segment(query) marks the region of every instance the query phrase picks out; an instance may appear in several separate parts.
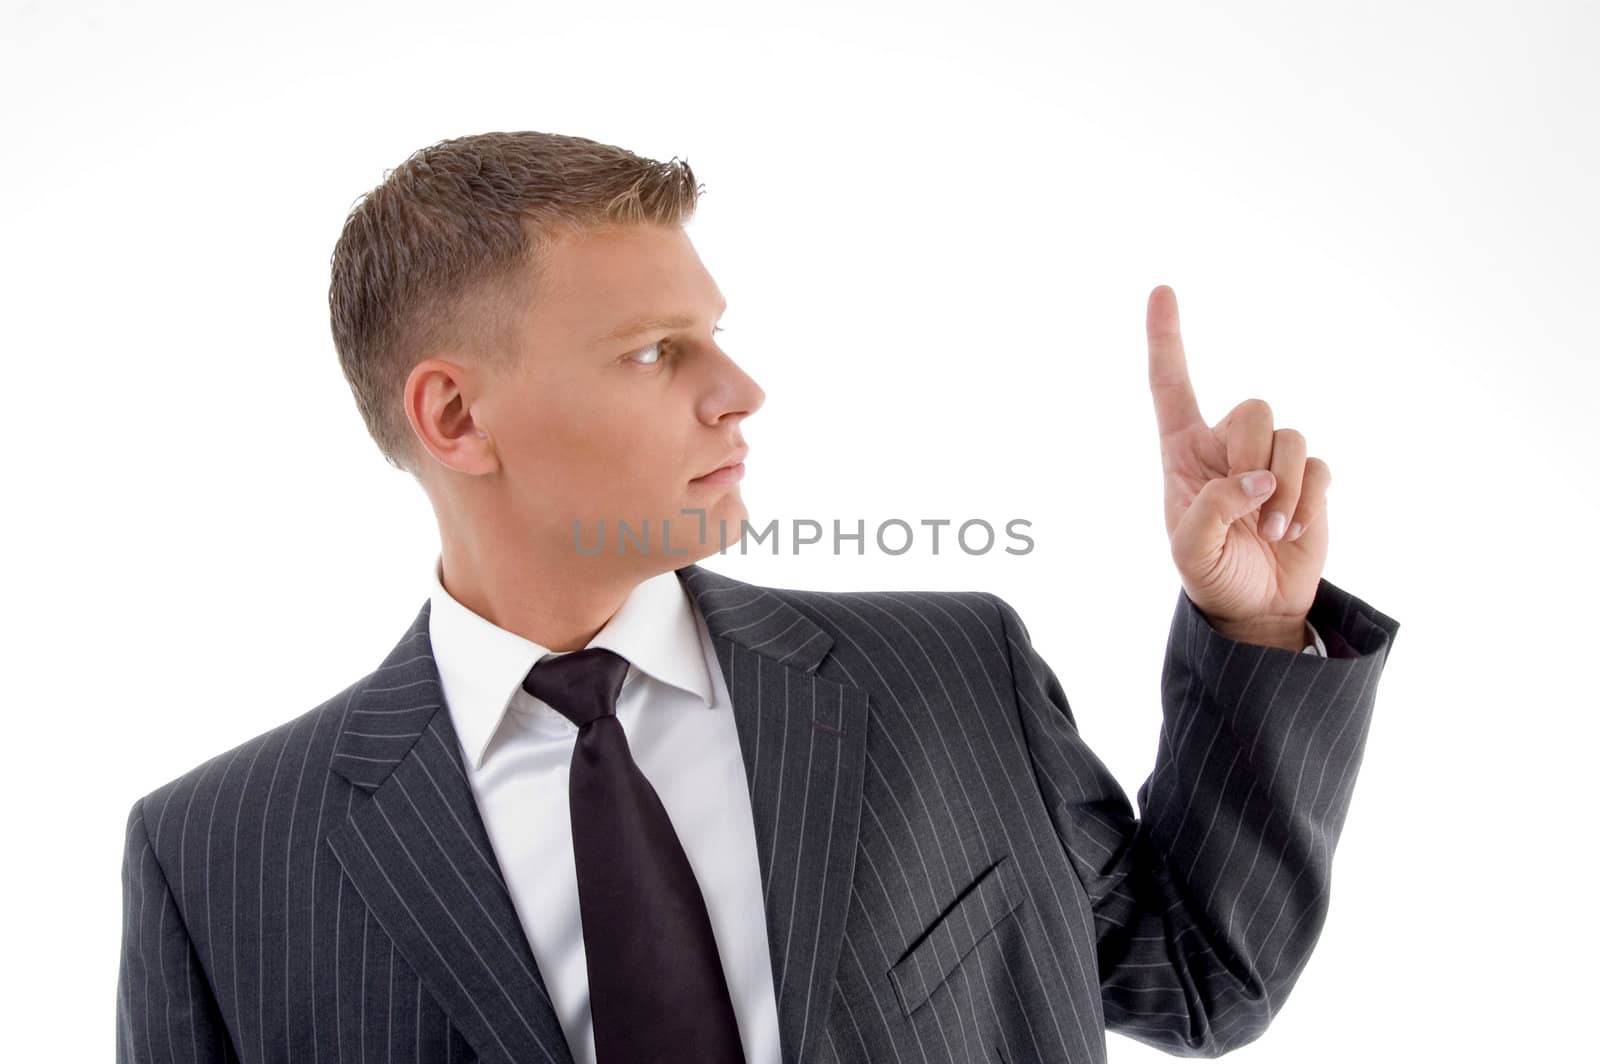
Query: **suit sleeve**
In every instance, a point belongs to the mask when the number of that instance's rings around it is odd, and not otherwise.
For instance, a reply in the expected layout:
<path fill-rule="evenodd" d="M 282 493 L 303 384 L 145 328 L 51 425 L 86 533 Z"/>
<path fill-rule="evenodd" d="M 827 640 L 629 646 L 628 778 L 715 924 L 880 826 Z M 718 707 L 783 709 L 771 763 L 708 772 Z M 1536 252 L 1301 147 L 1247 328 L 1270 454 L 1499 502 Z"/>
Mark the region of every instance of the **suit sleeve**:
<path fill-rule="evenodd" d="M 214 998 L 148 834 L 143 815 L 143 797 L 133 807 L 127 820 L 121 878 L 123 911 L 121 948 L 117 987 L 116 1060 L 119 1064 L 216 1064 L 237 1060 Z"/>
<path fill-rule="evenodd" d="M 1107 1028 L 1176 1056 L 1216 1057 L 1259 1038 L 1285 1001 L 1313 950 L 1328 911 L 1333 853 L 1347 812 L 1371 719 L 1378 680 L 1399 624 L 1323 578 L 1308 618 L 1349 656 L 1317 655 L 1234 641 L 1215 631 L 1181 588 L 1161 673 L 1162 719 L 1155 768 L 1138 790 L 1138 819 L 1119 784 L 1083 740 L 1059 681 L 1032 643 L 1017 611 L 998 597 L 1025 740 L 1053 826 L 1093 908 L 1101 991 Z"/>

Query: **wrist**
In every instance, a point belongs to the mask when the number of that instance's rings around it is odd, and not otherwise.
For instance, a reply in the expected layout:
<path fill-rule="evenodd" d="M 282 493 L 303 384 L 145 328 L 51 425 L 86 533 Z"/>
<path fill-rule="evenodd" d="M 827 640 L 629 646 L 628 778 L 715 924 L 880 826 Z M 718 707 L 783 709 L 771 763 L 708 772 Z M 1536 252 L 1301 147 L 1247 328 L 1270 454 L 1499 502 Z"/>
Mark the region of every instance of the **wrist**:
<path fill-rule="evenodd" d="M 1234 641 L 1256 645 L 1271 646 L 1298 653 L 1311 643 L 1305 619 L 1286 622 L 1226 623 L 1210 622 L 1217 632 Z"/>

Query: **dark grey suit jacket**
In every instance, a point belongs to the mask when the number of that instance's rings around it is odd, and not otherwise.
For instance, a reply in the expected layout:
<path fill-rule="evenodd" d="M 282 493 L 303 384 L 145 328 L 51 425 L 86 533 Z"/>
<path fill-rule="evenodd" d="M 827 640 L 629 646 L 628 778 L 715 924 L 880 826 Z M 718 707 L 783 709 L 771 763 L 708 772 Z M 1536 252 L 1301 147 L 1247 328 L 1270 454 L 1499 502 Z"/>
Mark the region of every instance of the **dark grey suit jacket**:
<path fill-rule="evenodd" d="M 1309 618 L 1356 656 L 1330 659 L 1233 641 L 1214 631 L 1180 588 L 1161 677 L 1163 719 L 1154 771 L 1139 790 L 1137 820 L 1122 788 L 1081 738 L 1062 688 L 1008 603 L 987 592 L 820 592 L 755 586 L 691 564 L 678 572 L 709 627 L 734 706 L 752 800 L 785 1062 L 1104 1062 L 1107 1027 L 1180 1056 L 1214 1056 L 1258 1038 L 1283 1004 L 1313 950 L 1328 908 L 1331 866 L 1397 622 L 1324 579 Z M 470 790 L 432 656 L 426 603 L 380 666 L 317 707 L 204 763 L 137 800 L 127 821 L 116 1039 L 118 1061 L 568 1062 L 571 1058 Z"/>

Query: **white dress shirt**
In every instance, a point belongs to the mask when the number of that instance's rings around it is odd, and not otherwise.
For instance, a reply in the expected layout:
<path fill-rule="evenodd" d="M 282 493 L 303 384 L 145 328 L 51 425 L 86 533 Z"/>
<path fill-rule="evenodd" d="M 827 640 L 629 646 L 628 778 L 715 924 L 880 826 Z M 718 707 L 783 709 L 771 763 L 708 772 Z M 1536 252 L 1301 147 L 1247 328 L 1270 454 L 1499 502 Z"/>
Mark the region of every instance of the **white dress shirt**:
<path fill-rule="evenodd" d="M 754 824 L 743 757 L 727 690 L 709 634 L 675 573 L 669 571 L 641 582 L 587 645 L 608 647 L 631 662 L 616 707 L 633 759 L 655 788 L 673 824 L 706 902 L 748 1064 L 780 1064 L 778 1020 Z M 520 684 L 535 663 L 554 652 L 498 626 L 463 606 L 441 586 L 442 559 L 436 555 L 431 578 L 430 636 L 447 706 L 473 793 L 526 936 L 577 1064 L 596 1061 L 569 805 L 569 768 L 578 728 L 548 704 L 526 693 Z"/>
<path fill-rule="evenodd" d="M 1306 620 L 1305 627 L 1310 643 L 1301 649 L 1301 653 L 1312 654 L 1323 657 L 1328 657 L 1325 644 L 1315 628 L 1310 622 Z"/>

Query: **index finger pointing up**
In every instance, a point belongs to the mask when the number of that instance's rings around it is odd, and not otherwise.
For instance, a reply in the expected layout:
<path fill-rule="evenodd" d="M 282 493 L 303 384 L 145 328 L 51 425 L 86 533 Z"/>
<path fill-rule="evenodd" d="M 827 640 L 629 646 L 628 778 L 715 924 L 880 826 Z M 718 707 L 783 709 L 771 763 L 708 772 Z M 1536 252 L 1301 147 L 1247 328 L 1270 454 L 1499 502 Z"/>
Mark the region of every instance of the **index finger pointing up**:
<path fill-rule="evenodd" d="M 1179 320 L 1175 294 L 1169 286 L 1163 285 L 1155 288 L 1150 295 L 1147 312 L 1147 332 L 1149 347 L 1149 380 L 1155 406 L 1159 435 L 1164 437 L 1202 419 L 1189 378 L 1184 350 L 1179 330 Z"/>

